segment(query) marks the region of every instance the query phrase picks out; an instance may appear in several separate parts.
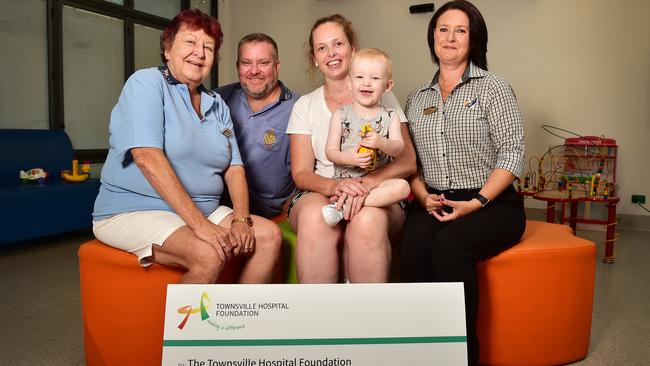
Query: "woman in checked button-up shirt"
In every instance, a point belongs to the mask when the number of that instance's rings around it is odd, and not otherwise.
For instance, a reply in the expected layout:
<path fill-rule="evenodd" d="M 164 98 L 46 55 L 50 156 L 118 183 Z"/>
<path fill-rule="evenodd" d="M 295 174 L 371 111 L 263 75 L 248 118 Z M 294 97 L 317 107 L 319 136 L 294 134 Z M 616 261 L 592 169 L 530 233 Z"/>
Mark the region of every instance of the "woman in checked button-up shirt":
<path fill-rule="evenodd" d="M 405 110 L 419 161 L 419 175 L 413 179 L 411 184 L 416 200 L 409 209 L 401 252 L 402 280 L 410 282 L 464 282 L 465 290 L 469 365 L 477 364 L 479 352 L 476 330 L 476 320 L 478 305 L 477 263 L 497 254 L 518 242 L 525 228 L 525 216 L 522 202 L 512 186 L 512 181 L 523 171 L 524 141 L 522 118 L 513 91 L 504 79 L 486 71 L 487 30 L 480 12 L 470 2 L 457 0 L 444 5 L 432 17 L 428 30 L 429 45 L 432 57 L 439 67 L 432 80 L 412 92 L 408 99 Z"/>

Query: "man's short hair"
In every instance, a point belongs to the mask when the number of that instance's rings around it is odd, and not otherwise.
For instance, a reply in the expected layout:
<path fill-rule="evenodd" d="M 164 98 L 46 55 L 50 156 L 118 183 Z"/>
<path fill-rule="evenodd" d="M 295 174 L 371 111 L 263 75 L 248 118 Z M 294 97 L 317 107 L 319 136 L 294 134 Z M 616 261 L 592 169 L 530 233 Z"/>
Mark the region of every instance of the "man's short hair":
<path fill-rule="evenodd" d="M 266 34 L 262 33 L 252 33 L 245 36 L 239 41 L 238 46 L 238 55 L 237 62 L 239 62 L 241 48 L 244 44 L 258 42 L 263 42 L 271 44 L 273 48 L 273 57 L 277 62 L 278 58 L 278 48 L 276 42 L 271 37 Z"/>

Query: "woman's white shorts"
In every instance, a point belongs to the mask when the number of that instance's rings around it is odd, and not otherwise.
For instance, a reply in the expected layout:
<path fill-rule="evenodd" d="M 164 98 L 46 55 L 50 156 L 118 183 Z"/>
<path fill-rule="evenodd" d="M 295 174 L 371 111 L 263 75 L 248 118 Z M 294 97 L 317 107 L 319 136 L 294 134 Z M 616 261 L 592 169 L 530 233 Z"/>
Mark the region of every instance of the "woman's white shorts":
<path fill-rule="evenodd" d="M 167 238 L 177 230 L 186 224 L 176 213 L 162 210 L 152 210 L 150 211 L 139 211 L 120 214 L 101 220 L 93 222 L 93 231 L 97 239 L 109 245 L 136 255 L 141 266 L 148 266 L 154 263 L 150 260 L 153 244 L 162 246 Z M 208 218 L 211 222 L 218 224 L 233 211 L 229 206 L 219 206 Z"/>

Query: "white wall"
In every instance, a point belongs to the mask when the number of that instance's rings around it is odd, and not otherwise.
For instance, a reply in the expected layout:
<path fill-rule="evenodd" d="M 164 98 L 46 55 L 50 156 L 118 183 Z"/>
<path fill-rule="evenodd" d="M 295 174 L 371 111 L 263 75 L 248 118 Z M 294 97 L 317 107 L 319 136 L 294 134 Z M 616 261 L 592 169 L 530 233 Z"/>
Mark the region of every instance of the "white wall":
<path fill-rule="evenodd" d="M 629 201 L 632 193 L 650 195 L 650 147 L 648 143 L 650 132 L 650 2 L 643 0 L 620 0 L 615 2 L 600 0 L 474 0 L 486 19 L 489 31 L 488 60 L 490 71 L 504 76 L 512 84 L 524 115 L 528 157 L 542 155 L 550 145 L 563 144 L 562 140 L 543 131 L 539 124 L 549 124 L 584 135 L 603 135 L 616 139 L 619 145 L 618 175 L 618 194 L 621 198 L 618 214 L 650 215 Z M 403 104 L 410 91 L 431 78 L 436 69 L 429 59 L 426 41 L 426 27 L 432 14 L 409 15 L 408 6 L 422 2 L 401 0 L 219 0 L 219 12 L 225 36 L 221 54 L 219 77 L 222 84 L 236 81 L 235 59 L 237 42 L 244 35 L 253 32 L 266 32 L 278 42 L 282 64 L 281 78 L 289 87 L 303 94 L 313 89 L 305 73 L 304 46 L 310 27 L 318 17 L 340 12 L 351 20 L 358 33 L 362 47 L 377 47 L 389 52 L 394 62 L 395 93 Z M 527 199 L 527 206 L 543 207 L 542 203 Z M 436 8 L 445 2 L 435 0 Z"/>

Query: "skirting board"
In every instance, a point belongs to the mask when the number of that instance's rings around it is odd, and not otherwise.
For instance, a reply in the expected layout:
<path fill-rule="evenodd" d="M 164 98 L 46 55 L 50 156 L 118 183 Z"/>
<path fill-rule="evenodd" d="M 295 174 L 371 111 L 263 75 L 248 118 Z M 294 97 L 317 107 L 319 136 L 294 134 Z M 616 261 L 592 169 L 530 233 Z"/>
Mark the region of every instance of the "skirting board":
<path fill-rule="evenodd" d="M 619 220 L 620 220 L 616 227 L 620 229 L 638 231 L 650 231 L 650 216 L 646 215 L 636 215 L 618 214 Z M 545 221 L 546 219 L 546 209 L 532 208 L 526 207 L 526 213 L 527 219 Z M 578 230 L 597 231 L 604 231 L 604 225 L 582 224 L 578 224 Z"/>

